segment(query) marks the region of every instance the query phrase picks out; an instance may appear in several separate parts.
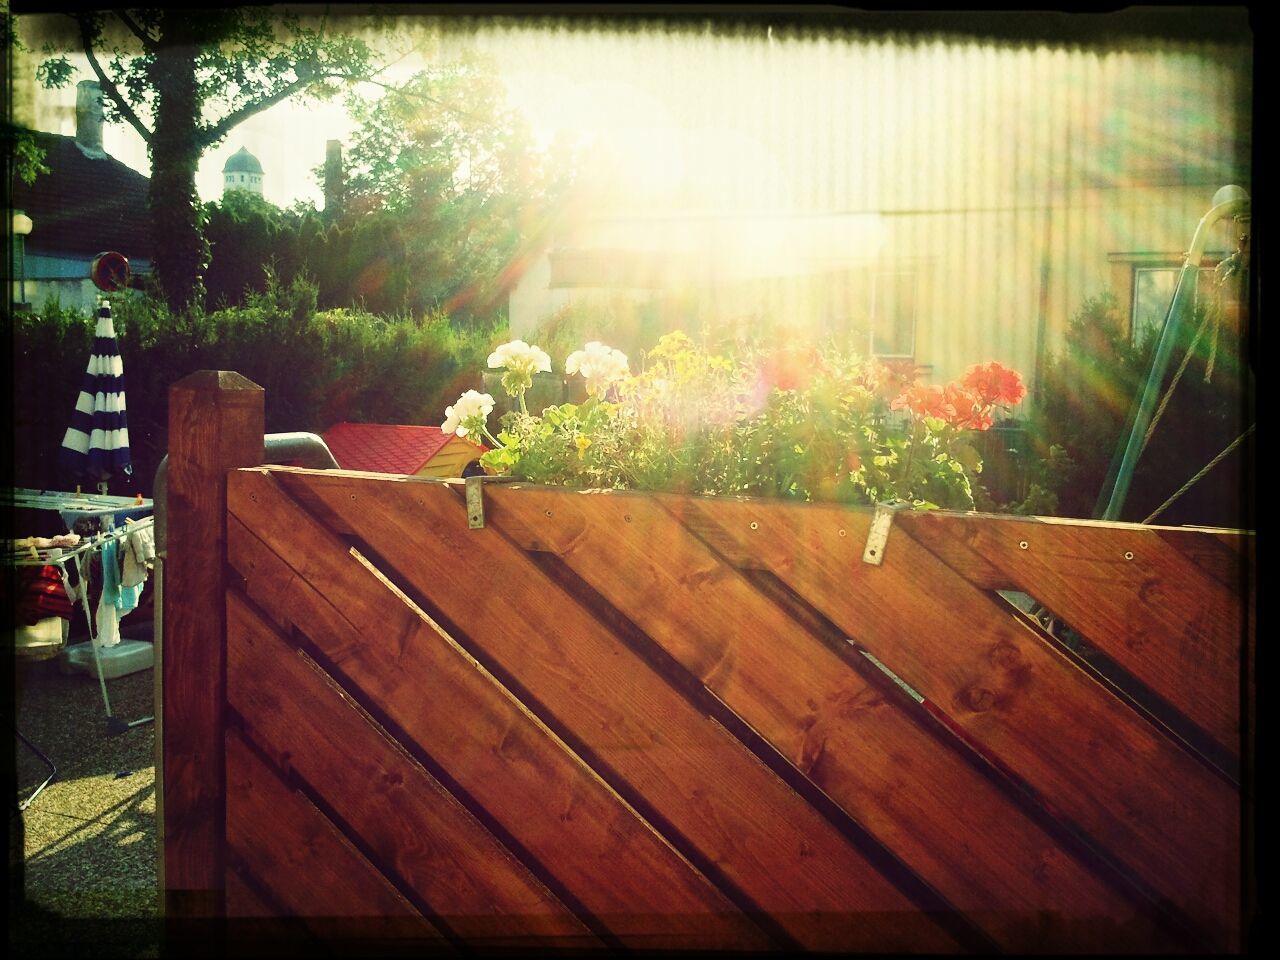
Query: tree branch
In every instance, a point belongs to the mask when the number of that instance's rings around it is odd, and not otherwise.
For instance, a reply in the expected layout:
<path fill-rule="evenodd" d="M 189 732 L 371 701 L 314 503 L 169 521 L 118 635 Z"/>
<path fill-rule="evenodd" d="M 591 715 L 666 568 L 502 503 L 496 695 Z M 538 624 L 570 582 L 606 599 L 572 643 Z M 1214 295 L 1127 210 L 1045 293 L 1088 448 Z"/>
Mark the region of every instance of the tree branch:
<path fill-rule="evenodd" d="M 93 38 L 90 32 L 87 18 L 77 14 L 76 18 L 80 28 L 83 49 L 104 93 L 111 97 L 117 108 L 129 124 L 137 131 L 144 141 L 150 144 L 152 139 L 152 132 L 143 124 L 116 85 L 100 65 L 93 51 Z"/>
<path fill-rule="evenodd" d="M 206 129 L 200 139 L 205 146 L 212 146 L 228 134 L 231 129 L 251 117 L 275 105 L 307 87 L 326 79 L 342 78 L 347 76 L 341 72 L 318 72 L 301 76 L 270 94 L 248 103 Z"/>
<path fill-rule="evenodd" d="M 298 78 L 271 94 L 250 102 L 222 119 L 217 123 L 205 129 L 200 139 L 204 146 L 212 146 L 226 136 L 232 128 L 251 117 L 290 97 L 313 82 L 312 78 Z"/>
<path fill-rule="evenodd" d="M 113 10 L 112 12 L 141 42 L 146 53 L 154 53 L 157 46 L 156 39 L 145 31 L 123 10 Z"/>

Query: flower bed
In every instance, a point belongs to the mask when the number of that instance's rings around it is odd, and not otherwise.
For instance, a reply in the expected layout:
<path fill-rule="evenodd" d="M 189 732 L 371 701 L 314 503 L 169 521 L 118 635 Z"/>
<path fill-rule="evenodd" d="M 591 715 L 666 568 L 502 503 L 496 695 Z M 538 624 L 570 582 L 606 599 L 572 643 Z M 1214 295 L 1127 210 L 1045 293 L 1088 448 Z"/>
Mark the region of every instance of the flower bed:
<path fill-rule="evenodd" d="M 944 385 L 921 385 L 914 366 L 795 346 L 748 345 L 733 352 L 712 352 L 679 331 L 662 336 L 633 375 L 627 356 L 596 341 L 566 358 L 565 373 L 585 380 L 586 400 L 529 411 L 524 399 L 536 373 L 552 371 L 548 354 L 518 339 L 505 344 L 488 357 L 489 368 L 502 370 L 502 389 L 517 401 L 517 409 L 503 416 L 495 435 L 487 423 L 496 403 L 491 394 L 468 390 L 447 411 L 442 430 L 484 440 L 491 447 L 480 461 L 485 470 L 543 484 L 725 495 L 745 495 L 859 503 L 903 500 L 919 508 L 974 509 L 972 480 L 981 470 L 981 459 L 968 439 L 971 432 L 989 430 L 998 411 L 1018 405 L 1026 393 L 1020 374 L 995 362 L 972 367 L 962 378 Z"/>

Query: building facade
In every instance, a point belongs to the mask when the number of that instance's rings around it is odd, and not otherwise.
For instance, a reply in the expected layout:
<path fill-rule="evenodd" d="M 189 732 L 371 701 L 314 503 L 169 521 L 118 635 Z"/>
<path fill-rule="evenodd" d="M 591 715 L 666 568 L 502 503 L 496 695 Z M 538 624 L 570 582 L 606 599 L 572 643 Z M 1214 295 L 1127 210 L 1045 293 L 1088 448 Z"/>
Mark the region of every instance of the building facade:
<path fill-rule="evenodd" d="M 1250 188 L 1251 104 L 1250 51 L 1193 43 L 1098 48 L 902 38 L 816 41 L 785 53 L 740 43 L 703 48 L 706 76 L 744 76 L 757 61 L 760 79 L 715 117 L 685 119 L 689 130 L 704 122 L 718 137 L 682 140 L 683 189 L 659 202 L 590 205 L 540 249 L 509 298 L 512 334 L 528 338 L 565 310 L 647 313 L 659 325 L 718 331 L 782 329 L 817 339 L 833 338 L 864 354 L 912 359 L 941 383 L 976 363 L 999 360 L 1032 378 L 1087 298 L 1114 294 L 1135 337 L 1161 321 L 1196 225 L 1226 183 Z M 733 143 L 766 156 L 761 175 L 734 183 L 733 156 L 716 153 L 717 143 Z M 1230 224 L 1222 223 L 1211 236 L 1204 265 L 1211 266 L 1235 248 Z"/>
<path fill-rule="evenodd" d="M 148 210 L 149 178 L 107 154 L 102 147 L 103 116 L 101 91 L 96 81 L 83 81 L 77 85 L 76 134 L 72 137 L 36 131 L 29 132 L 44 155 L 43 162 L 50 172 L 38 175 L 32 184 L 15 181 L 11 197 L 15 223 L 20 217 L 27 234 L 15 237 L 12 298 L 17 309 L 41 308 L 51 300 L 71 309 L 92 310 L 101 294 L 89 278 L 93 260 L 103 252 L 118 252 L 127 258 L 131 274 L 140 277 L 151 271 L 152 236 Z"/>

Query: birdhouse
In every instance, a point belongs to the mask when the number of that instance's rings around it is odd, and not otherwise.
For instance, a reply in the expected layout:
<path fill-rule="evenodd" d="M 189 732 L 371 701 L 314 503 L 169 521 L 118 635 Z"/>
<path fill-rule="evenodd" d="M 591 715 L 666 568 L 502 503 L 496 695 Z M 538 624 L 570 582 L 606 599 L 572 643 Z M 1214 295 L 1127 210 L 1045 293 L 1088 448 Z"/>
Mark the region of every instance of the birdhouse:
<path fill-rule="evenodd" d="M 341 423 L 332 426 L 321 435 L 341 469 L 399 475 L 445 478 L 461 477 L 465 467 L 484 453 L 487 448 L 451 433 L 447 434 L 435 426 Z"/>

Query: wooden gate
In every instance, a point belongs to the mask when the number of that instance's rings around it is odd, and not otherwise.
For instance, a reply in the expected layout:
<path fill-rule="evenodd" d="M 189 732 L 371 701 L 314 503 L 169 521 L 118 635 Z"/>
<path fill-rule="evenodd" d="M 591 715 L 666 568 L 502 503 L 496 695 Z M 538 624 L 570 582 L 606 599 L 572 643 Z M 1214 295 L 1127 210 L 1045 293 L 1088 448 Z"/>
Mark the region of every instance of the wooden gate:
<path fill-rule="evenodd" d="M 173 388 L 163 664 L 165 874 L 171 916 L 272 917 L 301 934 L 453 949 L 472 946 L 858 951 L 1160 952 L 1239 949 L 1249 891 L 1244 850 L 1251 749 L 1243 713 L 1252 701 L 1251 534 L 948 513 L 897 513 L 876 563 L 864 561 L 872 509 L 485 484 L 483 528 L 471 529 L 461 483 L 253 466 L 261 445 L 261 392 L 245 381 L 200 374 Z M 1054 636 L 997 591 L 1019 591 L 1072 628 Z"/>

